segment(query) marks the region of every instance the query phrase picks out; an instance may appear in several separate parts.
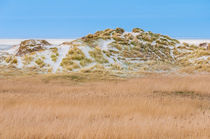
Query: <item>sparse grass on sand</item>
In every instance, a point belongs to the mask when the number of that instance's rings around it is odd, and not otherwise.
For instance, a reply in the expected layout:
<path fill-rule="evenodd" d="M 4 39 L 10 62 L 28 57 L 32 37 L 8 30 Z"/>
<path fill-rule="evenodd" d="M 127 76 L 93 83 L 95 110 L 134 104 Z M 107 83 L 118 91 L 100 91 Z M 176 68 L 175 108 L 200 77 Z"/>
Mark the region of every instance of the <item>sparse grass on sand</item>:
<path fill-rule="evenodd" d="M 41 76 L 37 75 L 17 77 L 0 77 L 0 138 L 5 139 L 22 138 L 20 139 L 43 138 L 57 138 L 68 139 L 79 138 L 83 139 L 87 138 L 96 139 L 123 138 L 129 139 L 138 138 L 210 138 L 210 74 L 205 75 L 177 76 L 156 75 L 141 77 L 141 78 L 122 80 L 85 80 L 82 82 L 74 81 L 75 76 Z"/>

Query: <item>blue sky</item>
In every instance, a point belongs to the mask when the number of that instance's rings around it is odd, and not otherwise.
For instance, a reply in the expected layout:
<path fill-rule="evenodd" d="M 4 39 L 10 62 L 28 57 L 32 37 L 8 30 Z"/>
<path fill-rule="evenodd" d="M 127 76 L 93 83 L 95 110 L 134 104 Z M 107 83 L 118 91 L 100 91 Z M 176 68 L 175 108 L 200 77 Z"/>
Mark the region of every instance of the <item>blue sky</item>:
<path fill-rule="evenodd" d="M 109 28 L 121 27 L 128 31 L 135 27 L 143 28 L 144 30 L 159 33 L 166 34 L 173 37 L 180 38 L 210 38 L 210 0 L 0 0 L 0 38 L 74 38 L 83 36 L 89 33 L 93 33 L 98 30 Z"/>

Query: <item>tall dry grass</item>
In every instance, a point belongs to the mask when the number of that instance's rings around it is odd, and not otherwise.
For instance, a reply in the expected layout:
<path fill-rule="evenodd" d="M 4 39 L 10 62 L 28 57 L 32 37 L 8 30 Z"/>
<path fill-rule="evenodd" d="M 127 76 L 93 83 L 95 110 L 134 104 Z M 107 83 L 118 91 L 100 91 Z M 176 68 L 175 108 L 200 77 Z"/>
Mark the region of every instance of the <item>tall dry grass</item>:
<path fill-rule="evenodd" d="M 139 78 L 126 80 L 75 82 L 59 78 L 48 78 L 37 76 L 29 77 L 0 78 L 0 139 L 20 138 L 22 139 L 41 138 L 77 138 L 81 139 L 90 138 L 100 139 L 115 138 L 189 138 L 210 138 L 210 75 L 178 76 L 160 76 L 155 75 Z"/>

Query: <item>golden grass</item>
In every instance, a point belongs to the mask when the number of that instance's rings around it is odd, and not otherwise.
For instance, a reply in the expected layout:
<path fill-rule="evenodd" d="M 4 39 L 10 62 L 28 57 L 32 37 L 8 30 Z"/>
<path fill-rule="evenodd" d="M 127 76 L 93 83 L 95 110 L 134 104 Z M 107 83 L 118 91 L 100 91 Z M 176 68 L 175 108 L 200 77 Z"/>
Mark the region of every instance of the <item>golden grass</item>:
<path fill-rule="evenodd" d="M 81 82 L 76 82 L 66 76 L 29 76 L 0 78 L 0 138 L 4 139 L 11 138 L 19 138 L 23 139 L 36 138 L 93 138 L 97 139 L 118 138 L 181 138 L 210 138 L 210 74 L 205 75 L 178 76 L 152 75 L 134 79 L 120 80 L 106 80 L 102 81 L 94 80 L 88 80 Z"/>

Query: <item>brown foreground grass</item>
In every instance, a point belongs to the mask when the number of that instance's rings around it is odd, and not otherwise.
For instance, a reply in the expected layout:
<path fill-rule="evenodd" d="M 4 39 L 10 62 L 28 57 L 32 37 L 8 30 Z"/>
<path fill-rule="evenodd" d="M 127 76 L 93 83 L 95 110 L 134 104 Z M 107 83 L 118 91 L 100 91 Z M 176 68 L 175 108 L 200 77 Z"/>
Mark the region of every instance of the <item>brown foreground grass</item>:
<path fill-rule="evenodd" d="M 64 139 L 71 138 L 79 138 L 83 139 L 90 138 L 100 139 L 119 138 L 127 138 L 125 139 L 139 138 L 210 138 L 210 74 L 205 75 L 177 76 L 164 76 L 154 75 L 134 79 L 122 80 L 86 81 L 76 82 L 71 79 L 37 76 L 31 76 L 0 78 L 0 139 L 14 139 L 19 138 L 23 139 L 44 138 L 60 138 Z"/>

